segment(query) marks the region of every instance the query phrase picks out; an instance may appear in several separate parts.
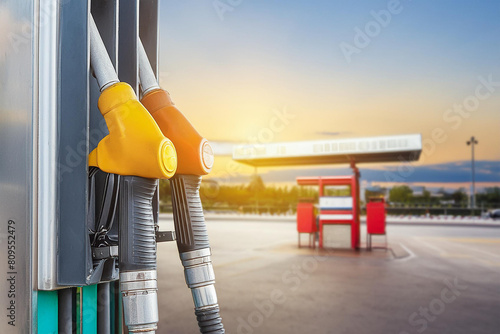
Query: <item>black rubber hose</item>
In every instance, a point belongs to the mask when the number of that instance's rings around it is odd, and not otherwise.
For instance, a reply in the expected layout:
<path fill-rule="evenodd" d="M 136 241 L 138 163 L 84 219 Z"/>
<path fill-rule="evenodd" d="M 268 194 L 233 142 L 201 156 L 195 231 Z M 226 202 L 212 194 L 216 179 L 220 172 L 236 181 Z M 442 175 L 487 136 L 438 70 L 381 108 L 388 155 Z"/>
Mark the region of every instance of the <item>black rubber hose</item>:
<path fill-rule="evenodd" d="M 156 270 L 156 246 L 155 231 L 152 207 L 152 201 L 155 190 L 157 186 L 157 179 L 150 179 L 134 176 L 121 176 L 120 180 L 119 231 L 120 236 L 119 243 L 119 267 L 121 272 L 143 270 Z"/>
<path fill-rule="evenodd" d="M 196 315 L 201 333 L 213 333 L 211 334 L 225 333 L 225 332 L 219 312 L 221 311 L 218 306 L 209 309 L 199 310 L 194 311 Z"/>
<path fill-rule="evenodd" d="M 177 244 L 180 253 L 202 249 L 210 247 L 203 211 L 203 209 L 199 194 L 199 190 L 201 182 L 201 177 L 194 175 L 177 175 L 170 179 L 171 186 L 174 220 Z"/>
<path fill-rule="evenodd" d="M 182 259 L 182 253 L 210 248 L 207 230 L 201 200 L 199 195 L 199 191 L 201 182 L 201 176 L 191 175 L 175 175 L 170 181 L 171 185 L 173 209 L 174 213 L 174 223 L 176 234 L 177 246 Z M 195 312 L 201 333 L 224 334 L 225 332 L 219 312 L 219 306 L 216 304 L 207 307 L 199 308 L 195 308 Z"/>

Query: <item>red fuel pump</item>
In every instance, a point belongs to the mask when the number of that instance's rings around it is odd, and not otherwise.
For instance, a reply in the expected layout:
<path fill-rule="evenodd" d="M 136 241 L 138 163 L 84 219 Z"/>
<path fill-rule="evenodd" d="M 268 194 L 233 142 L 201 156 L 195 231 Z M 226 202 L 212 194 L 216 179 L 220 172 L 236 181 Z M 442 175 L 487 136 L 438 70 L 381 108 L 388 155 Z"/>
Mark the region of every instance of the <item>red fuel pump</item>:
<path fill-rule="evenodd" d="M 350 239 L 350 247 L 358 250 L 360 242 L 359 198 L 358 174 L 347 176 L 304 177 L 296 178 L 299 185 L 319 186 L 319 247 L 322 248 L 326 245 L 326 239 L 332 236 L 336 237 L 340 234 Z M 331 186 L 346 186 L 349 190 L 349 195 L 343 196 L 326 196 L 325 188 Z M 300 220 L 309 219 L 302 214 L 296 218 Z M 346 233 L 339 232 L 340 230 L 348 232 Z M 298 225 L 306 224 L 301 222 Z M 333 230 L 331 232 L 326 230 Z"/>

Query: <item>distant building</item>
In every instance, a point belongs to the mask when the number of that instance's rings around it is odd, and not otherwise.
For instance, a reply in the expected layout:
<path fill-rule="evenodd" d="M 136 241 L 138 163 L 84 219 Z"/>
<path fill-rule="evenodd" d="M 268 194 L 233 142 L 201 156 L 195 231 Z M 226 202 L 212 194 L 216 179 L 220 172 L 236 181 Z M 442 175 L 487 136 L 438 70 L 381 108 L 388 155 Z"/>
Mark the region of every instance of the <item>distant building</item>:
<path fill-rule="evenodd" d="M 413 196 L 417 197 L 424 196 L 425 187 L 423 186 L 410 186 L 411 189 L 413 193 Z"/>

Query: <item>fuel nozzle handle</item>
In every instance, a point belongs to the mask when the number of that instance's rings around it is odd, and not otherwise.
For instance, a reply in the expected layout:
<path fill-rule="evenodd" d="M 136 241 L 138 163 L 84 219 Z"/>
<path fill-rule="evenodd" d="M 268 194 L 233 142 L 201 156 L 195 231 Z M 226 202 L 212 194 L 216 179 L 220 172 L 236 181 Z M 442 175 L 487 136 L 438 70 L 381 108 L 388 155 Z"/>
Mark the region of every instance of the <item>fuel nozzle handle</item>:
<path fill-rule="evenodd" d="M 158 183 L 158 179 L 151 179 L 134 176 L 122 176 L 120 180 L 119 211 L 119 258 L 120 280 L 120 290 L 122 294 L 124 319 L 129 333 L 154 334 L 159 320 L 157 294 L 157 254 L 154 221 L 152 207 L 152 201 Z"/>
<path fill-rule="evenodd" d="M 169 178 L 175 174 L 177 160 L 174 146 L 170 140 L 165 137 L 150 114 L 138 100 L 130 85 L 120 82 L 105 48 L 92 15 L 89 21 L 91 66 L 98 82 L 101 92 L 98 103 L 98 107 L 106 122 L 109 132 L 89 155 L 89 165 L 97 167 L 106 172 L 122 175 L 119 188 L 119 254 L 120 288 L 123 298 L 124 321 L 130 333 L 154 334 L 157 328 L 158 318 L 156 252 L 155 230 L 152 207 L 152 200 L 159 178 Z"/>
<path fill-rule="evenodd" d="M 171 139 L 177 149 L 177 174 L 198 175 L 207 175 L 211 170 L 214 163 L 214 153 L 212 147 L 205 138 L 201 136 L 180 110 L 176 107 L 167 91 L 160 88 L 157 81 L 141 41 L 139 39 L 138 44 L 139 70 L 139 78 L 142 91 L 142 96 L 141 103 L 145 106 L 160 128 L 164 135 Z"/>
<path fill-rule="evenodd" d="M 167 179 L 174 175 L 177 165 L 177 157 L 175 148 L 172 142 L 166 138 L 150 114 L 138 100 L 136 95 L 131 86 L 124 82 L 120 82 L 113 66 L 92 16 L 91 15 L 89 21 L 90 41 L 90 55 L 91 67 L 99 85 L 101 92 L 98 102 L 98 107 L 105 120 L 110 133 L 100 141 L 98 145 L 89 155 L 89 165 L 97 167 L 106 172 L 122 175 L 133 175 L 156 179 Z"/>
<path fill-rule="evenodd" d="M 171 187 L 175 230 L 178 249 L 181 261 L 183 265 L 186 282 L 191 291 L 195 307 L 195 314 L 197 318 L 201 333 L 221 334 L 225 332 L 219 312 L 219 308 L 215 286 L 215 276 L 211 260 L 211 253 L 205 220 L 199 192 L 201 181 L 201 176 L 209 173 L 214 163 L 214 156 L 212 148 L 206 139 L 201 136 L 182 113 L 174 105 L 168 92 L 159 88 L 142 43 L 139 42 L 139 75 L 143 96 L 141 101 L 156 121 L 163 133 L 171 139 L 178 151 L 178 165 L 176 175 L 170 179 Z"/>

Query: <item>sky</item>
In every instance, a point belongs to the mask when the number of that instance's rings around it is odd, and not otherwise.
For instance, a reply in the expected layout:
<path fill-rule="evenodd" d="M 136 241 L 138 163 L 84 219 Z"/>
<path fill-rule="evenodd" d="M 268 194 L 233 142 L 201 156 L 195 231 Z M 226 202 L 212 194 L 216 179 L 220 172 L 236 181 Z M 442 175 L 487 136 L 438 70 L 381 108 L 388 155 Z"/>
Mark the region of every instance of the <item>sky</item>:
<path fill-rule="evenodd" d="M 477 137 L 476 159 L 490 168 L 486 184 L 499 184 L 500 138 L 500 9 L 500 1 L 420 0 L 383 1 L 373 0 L 345 1 L 205 0 L 162 0 L 160 7 L 160 82 L 171 94 L 176 104 L 207 139 L 217 142 L 247 143 L 257 140 L 268 142 L 422 133 L 424 147 L 420 160 L 415 166 L 418 171 L 408 182 L 443 182 L 453 184 L 470 181 L 470 173 L 448 173 L 470 160 L 470 148 L 464 143 L 473 135 Z M 229 157 L 217 157 L 213 175 L 240 174 L 246 175 L 253 172 L 252 168 L 241 166 L 235 168 Z M 290 115 L 285 127 L 264 138 L 260 136 L 276 113 Z M 327 173 L 324 167 L 286 169 L 292 183 L 296 176 L 313 171 Z M 280 182 L 281 169 L 259 169 L 267 182 Z M 361 170 L 388 170 L 394 165 L 359 165 Z M 441 178 L 439 173 L 453 177 Z"/>

